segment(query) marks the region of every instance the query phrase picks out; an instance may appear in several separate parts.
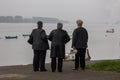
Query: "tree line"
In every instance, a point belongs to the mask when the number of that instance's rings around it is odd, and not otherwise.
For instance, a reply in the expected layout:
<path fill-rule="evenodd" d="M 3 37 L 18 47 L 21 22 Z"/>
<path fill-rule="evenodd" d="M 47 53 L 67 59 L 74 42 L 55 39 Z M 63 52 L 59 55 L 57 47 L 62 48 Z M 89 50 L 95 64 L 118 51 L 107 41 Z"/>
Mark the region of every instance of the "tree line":
<path fill-rule="evenodd" d="M 0 16 L 0 23 L 35 23 L 40 20 L 44 22 L 45 23 L 52 23 L 61 22 L 65 23 L 69 22 L 67 21 L 60 20 L 56 18 L 42 17 L 35 17 L 29 18 L 25 18 L 21 16 L 13 16 L 15 17 L 11 16 Z"/>

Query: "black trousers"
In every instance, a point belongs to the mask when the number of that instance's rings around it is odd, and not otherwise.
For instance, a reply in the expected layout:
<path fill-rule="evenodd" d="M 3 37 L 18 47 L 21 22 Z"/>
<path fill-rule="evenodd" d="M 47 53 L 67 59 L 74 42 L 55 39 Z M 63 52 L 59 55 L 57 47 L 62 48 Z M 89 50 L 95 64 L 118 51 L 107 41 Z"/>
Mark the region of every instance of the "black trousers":
<path fill-rule="evenodd" d="M 58 62 L 57 61 L 56 63 L 57 59 L 56 61 L 57 58 L 52 58 L 51 61 L 51 66 L 52 72 L 55 72 L 56 70 L 56 64 L 58 63 L 58 66 L 57 64 L 58 68 L 57 66 L 59 72 L 63 71 L 62 70 L 63 62 L 63 58 L 58 58 L 58 60 Z"/>
<path fill-rule="evenodd" d="M 80 48 L 76 50 L 78 51 L 75 55 L 75 67 L 77 70 L 80 66 L 81 69 L 85 69 L 85 56 L 86 48 Z"/>
<path fill-rule="evenodd" d="M 45 68 L 45 64 L 46 54 L 46 50 L 34 50 L 34 54 L 33 63 L 33 69 L 34 71 L 38 71 L 40 67 L 40 70 L 44 70 Z"/>

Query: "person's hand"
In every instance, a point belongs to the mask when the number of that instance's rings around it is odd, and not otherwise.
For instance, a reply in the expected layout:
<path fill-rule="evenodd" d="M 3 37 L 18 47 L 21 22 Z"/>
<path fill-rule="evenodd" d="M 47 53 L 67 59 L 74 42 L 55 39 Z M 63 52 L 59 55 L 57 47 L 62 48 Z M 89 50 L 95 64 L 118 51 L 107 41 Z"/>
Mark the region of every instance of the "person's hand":
<path fill-rule="evenodd" d="M 73 48 L 73 51 L 76 55 L 77 51 L 77 50 L 74 46 Z"/>
<path fill-rule="evenodd" d="M 73 46 L 73 50 L 76 50 L 75 46 L 74 48 Z"/>

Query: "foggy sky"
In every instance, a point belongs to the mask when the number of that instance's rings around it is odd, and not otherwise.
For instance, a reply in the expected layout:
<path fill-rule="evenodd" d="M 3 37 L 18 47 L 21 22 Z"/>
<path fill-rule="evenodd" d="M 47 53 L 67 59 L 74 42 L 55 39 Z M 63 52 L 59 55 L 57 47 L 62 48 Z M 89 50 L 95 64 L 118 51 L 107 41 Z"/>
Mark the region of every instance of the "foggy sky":
<path fill-rule="evenodd" d="M 0 16 L 11 16 L 20 15 L 24 17 L 31 17 L 35 16 L 46 17 L 51 17 L 58 18 L 64 20 L 72 21 L 73 22 L 77 19 L 83 19 L 84 21 L 93 22 L 100 22 L 115 21 L 120 20 L 120 8 L 119 3 L 120 5 L 120 0 L 0 0 Z"/>

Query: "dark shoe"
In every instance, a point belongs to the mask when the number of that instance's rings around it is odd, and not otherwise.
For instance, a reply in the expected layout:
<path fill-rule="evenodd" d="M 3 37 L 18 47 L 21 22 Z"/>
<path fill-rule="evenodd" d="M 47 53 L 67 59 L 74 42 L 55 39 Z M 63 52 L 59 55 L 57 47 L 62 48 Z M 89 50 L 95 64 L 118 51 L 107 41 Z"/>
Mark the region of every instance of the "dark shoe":
<path fill-rule="evenodd" d="M 43 69 L 39 71 L 43 72 L 46 72 L 48 70 L 46 69 Z"/>
<path fill-rule="evenodd" d="M 34 70 L 34 72 L 38 72 L 40 70 Z"/>
<path fill-rule="evenodd" d="M 72 68 L 72 70 L 80 70 L 77 68 Z"/>
<path fill-rule="evenodd" d="M 81 68 L 81 70 L 85 70 L 85 68 Z"/>
<path fill-rule="evenodd" d="M 51 69 L 53 73 L 54 71 L 55 73 L 56 69 Z"/>
<path fill-rule="evenodd" d="M 52 72 L 55 72 L 55 70 L 52 70 Z"/>
<path fill-rule="evenodd" d="M 58 70 L 58 72 L 62 72 L 62 70 Z"/>

